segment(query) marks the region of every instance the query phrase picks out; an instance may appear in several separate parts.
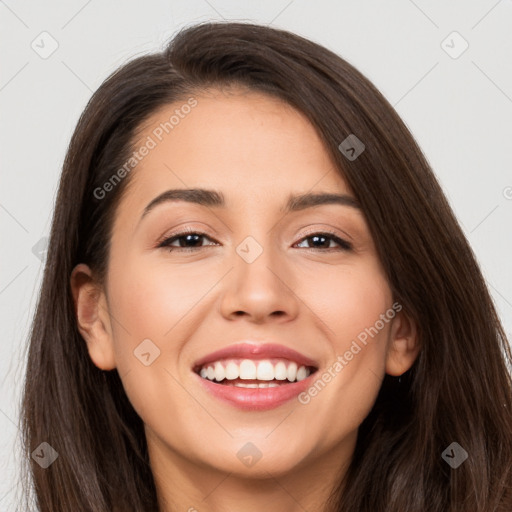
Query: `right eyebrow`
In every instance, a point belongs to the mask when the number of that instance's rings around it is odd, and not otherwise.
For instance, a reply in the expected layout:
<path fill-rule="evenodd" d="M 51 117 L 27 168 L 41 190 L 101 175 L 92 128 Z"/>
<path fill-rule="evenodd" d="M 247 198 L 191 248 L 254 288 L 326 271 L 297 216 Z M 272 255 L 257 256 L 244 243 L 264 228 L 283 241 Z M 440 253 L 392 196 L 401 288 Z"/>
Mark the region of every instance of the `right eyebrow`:
<path fill-rule="evenodd" d="M 221 192 L 213 190 L 195 188 L 193 189 L 171 189 L 164 192 L 152 200 L 145 208 L 141 216 L 141 220 L 153 209 L 160 204 L 171 201 L 184 201 L 210 207 L 225 207 L 225 200 L 223 195 Z"/>

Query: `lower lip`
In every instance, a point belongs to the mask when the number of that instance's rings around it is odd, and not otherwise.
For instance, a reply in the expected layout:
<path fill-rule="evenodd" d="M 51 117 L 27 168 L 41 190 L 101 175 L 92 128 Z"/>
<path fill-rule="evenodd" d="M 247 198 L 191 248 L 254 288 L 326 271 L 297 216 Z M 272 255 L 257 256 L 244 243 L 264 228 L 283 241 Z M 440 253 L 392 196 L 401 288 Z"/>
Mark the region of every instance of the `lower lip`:
<path fill-rule="evenodd" d="M 259 411 L 273 409 L 291 400 L 307 389 L 311 384 L 314 373 L 300 381 L 287 384 L 283 384 L 276 387 L 266 388 L 245 388 L 215 383 L 209 380 L 203 378 L 196 374 L 207 391 L 216 397 L 240 409 L 254 411 Z"/>

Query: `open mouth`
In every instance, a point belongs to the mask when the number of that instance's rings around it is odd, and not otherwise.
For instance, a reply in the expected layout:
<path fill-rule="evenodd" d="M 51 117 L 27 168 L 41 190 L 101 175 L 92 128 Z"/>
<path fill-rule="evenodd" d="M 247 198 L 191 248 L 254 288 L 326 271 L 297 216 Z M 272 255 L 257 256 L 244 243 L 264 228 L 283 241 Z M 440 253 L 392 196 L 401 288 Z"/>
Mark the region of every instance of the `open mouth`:
<path fill-rule="evenodd" d="M 259 360 L 235 358 L 229 358 L 208 363 L 193 369 L 202 378 L 216 384 L 245 388 L 269 388 L 283 386 L 302 381 L 318 370 L 313 366 L 301 365 L 294 361 L 282 358 L 264 359 Z"/>

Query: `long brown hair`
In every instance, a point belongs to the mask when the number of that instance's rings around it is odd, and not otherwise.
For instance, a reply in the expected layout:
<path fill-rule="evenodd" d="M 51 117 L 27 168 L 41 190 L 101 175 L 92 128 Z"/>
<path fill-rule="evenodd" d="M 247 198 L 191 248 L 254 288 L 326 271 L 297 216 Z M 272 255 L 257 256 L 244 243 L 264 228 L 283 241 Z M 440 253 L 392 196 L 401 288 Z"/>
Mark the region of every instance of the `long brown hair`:
<path fill-rule="evenodd" d="M 334 490 L 325 510 L 369 512 L 510 512 L 512 508 L 512 406 L 511 349 L 473 253 L 435 177 L 417 144 L 390 104 L 368 80 L 350 64 L 322 46 L 286 31 L 248 23 L 204 23 L 181 30 L 161 52 L 133 59 L 112 74 L 92 96 L 75 129 L 65 159 L 55 208 L 43 281 L 31 332 L 22 415 L 28 493 L 32 487 L 36 506 L 42 511 L 158 511 L 155 486 L 149 462 L 142 421 L 130 404 L 116 370 L 103 372 L 90 361 L 84 340 L 78 332 L 69 281 L 73 267 L 80 262 L 89 264 L 101 279 L 105 278 L 113 217 L 130 177 L 125 178 L 101 200 L 93 193 L 126 163 L 142 122 L 161 107 L 212 87 L 239 85 L 278 97 L 305 114 L 321 136 L 340 173 L 360 202 L 394 297 L 418 325 L 421 350 L 416 362 L 400 381 L 386 375 L 373 408 L 360 427 L 355 454 L 344 481 Z M 337 146 L 352 133 L 365 144 L 365 151 L 356 159 L 346 159 Z M 59 453 L 58 459 L 45 470 L 30 455 L 44 441 Z M 455 441 L 469 456 L 456 470 L 447 463 L 441 454 Z"/>

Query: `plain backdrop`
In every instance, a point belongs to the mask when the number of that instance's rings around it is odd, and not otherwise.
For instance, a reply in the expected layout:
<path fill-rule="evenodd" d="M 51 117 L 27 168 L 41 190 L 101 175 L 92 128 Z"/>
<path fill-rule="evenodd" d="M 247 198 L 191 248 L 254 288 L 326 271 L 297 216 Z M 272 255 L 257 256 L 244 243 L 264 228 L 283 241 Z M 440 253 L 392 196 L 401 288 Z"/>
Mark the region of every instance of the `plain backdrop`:
<path fill-rule="evenodd" d="M 512 1 L 372 0 L 267 0 L 255 2 L 231 0 L 111 1 L 85 0 L 33 2 L 0 1 L 0 35 L 3 60 L 0 67 L 1 151 L 0 221 L 1 230 L 0 321 L 0 511 L 15 511 L 18 471 L 19 402 L 25 362 L 27 337 L 41 281 L 46 237 L 49 231 L 54 199 L 66 147 L 79 116 L 93 92 L 112 71 L 134 56 L 160 49 L 178 29 L 202 20 L 225 19 L 252 21 L 291 30 L 328 47 L 352 63 L 370 79 L 393 104 L 418 141 L 438 177 L 480 263 L 508 335 L 512 334 L 512 143 Z"/>

